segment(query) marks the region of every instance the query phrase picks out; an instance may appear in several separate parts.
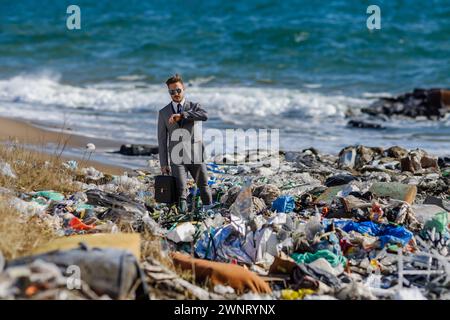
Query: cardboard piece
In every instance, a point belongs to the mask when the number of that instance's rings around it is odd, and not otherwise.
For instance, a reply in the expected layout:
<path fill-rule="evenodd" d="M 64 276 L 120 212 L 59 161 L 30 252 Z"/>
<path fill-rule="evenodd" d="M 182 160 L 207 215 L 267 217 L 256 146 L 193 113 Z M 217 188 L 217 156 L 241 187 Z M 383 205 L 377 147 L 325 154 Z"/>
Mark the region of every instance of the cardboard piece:
<path fill-rule="evenodd" d="M 103 234 L 99 234 L 77 235 L 55 239 L 48 243 L 35 249 L 32 254 L 40 254 L 57 250 L 67 250 L 77 248 L 80 243 L 85 243 L 88 247 L 95 248 L 112 248 L 128 250 L 139 260 L 140 258 L 140 233 L 113 233 Z"/>

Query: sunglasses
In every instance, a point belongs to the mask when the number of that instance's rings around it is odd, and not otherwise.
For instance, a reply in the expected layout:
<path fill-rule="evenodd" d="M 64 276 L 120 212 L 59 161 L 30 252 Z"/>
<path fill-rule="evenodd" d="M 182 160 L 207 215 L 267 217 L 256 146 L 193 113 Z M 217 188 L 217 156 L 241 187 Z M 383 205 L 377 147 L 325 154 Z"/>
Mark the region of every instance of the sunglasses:
<path fill-rule="evenodd" d="M 168 90 L 170 94 L 170 95 L 174 95 L 178 93 L 179 95 L 183 90 L 179 88 L 176 89 Z"/>

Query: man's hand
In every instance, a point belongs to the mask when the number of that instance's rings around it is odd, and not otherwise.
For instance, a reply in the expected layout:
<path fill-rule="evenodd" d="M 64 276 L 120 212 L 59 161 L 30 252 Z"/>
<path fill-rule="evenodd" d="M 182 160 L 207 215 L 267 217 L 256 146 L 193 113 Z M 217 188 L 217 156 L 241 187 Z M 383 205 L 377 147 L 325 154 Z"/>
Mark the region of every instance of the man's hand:
<path fill-rule="evenodd" d="M 169 119 L 169 124 L 173 124 L 181 120 L 184 117 L 180 114 L 173 114 Z"/>
<path fill-rule="evenodd" d="M 162 166 L 161 169 L 161 173 L 164 174 L 170 174 L 170 167 L 168 166 Z"/>

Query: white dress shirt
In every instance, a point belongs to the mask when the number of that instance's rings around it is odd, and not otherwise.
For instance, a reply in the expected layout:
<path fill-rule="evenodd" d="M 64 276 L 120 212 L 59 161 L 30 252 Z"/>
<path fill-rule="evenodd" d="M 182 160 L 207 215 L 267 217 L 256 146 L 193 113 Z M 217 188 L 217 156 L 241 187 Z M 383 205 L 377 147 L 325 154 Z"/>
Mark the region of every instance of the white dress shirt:
<path fill-rule="evenodd" d="M 174 101 L 172 101 L 172 105 L 174 113 L 177 113 L 178 105 L 179 104 L 181 104 L 183 110 L 183 107 L 185 102 L 185 98 L 183 98 L 183 100 L 179 103 L 178 103 Z M 182 109 L 181 112 L 183 111 Z"/>

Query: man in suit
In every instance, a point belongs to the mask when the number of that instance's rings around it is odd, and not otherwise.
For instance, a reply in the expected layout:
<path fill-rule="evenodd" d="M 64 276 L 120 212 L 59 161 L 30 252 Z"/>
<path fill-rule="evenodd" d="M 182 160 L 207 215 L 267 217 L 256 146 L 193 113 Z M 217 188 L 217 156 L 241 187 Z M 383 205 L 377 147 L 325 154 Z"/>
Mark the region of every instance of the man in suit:
<path fill-rule="evenodd" d="M 185 88 L 182 78 L 177 74 L 169 78 L 166 82 L 172 101 L 159 111 L 158 122 L 158 133 L 159 155 L 161 170 L 163 174 L 172 174 L 176 179 L 179 198 L 179 207 L 181 212 L 186 212 L 187 208 L 187 173 L 189 172 L 195 180 L 200 192 L 202 204 L 207 207 L 211 206 L 212 202 L 212 198 L 210 189 L 208 185 L 208 176 L 203 154 L 204 148 L 202 141 L 201 124 L 200 121 L 206 121 L 208 117 L 207 112 L 197 103 L 185 100 Z"/>

